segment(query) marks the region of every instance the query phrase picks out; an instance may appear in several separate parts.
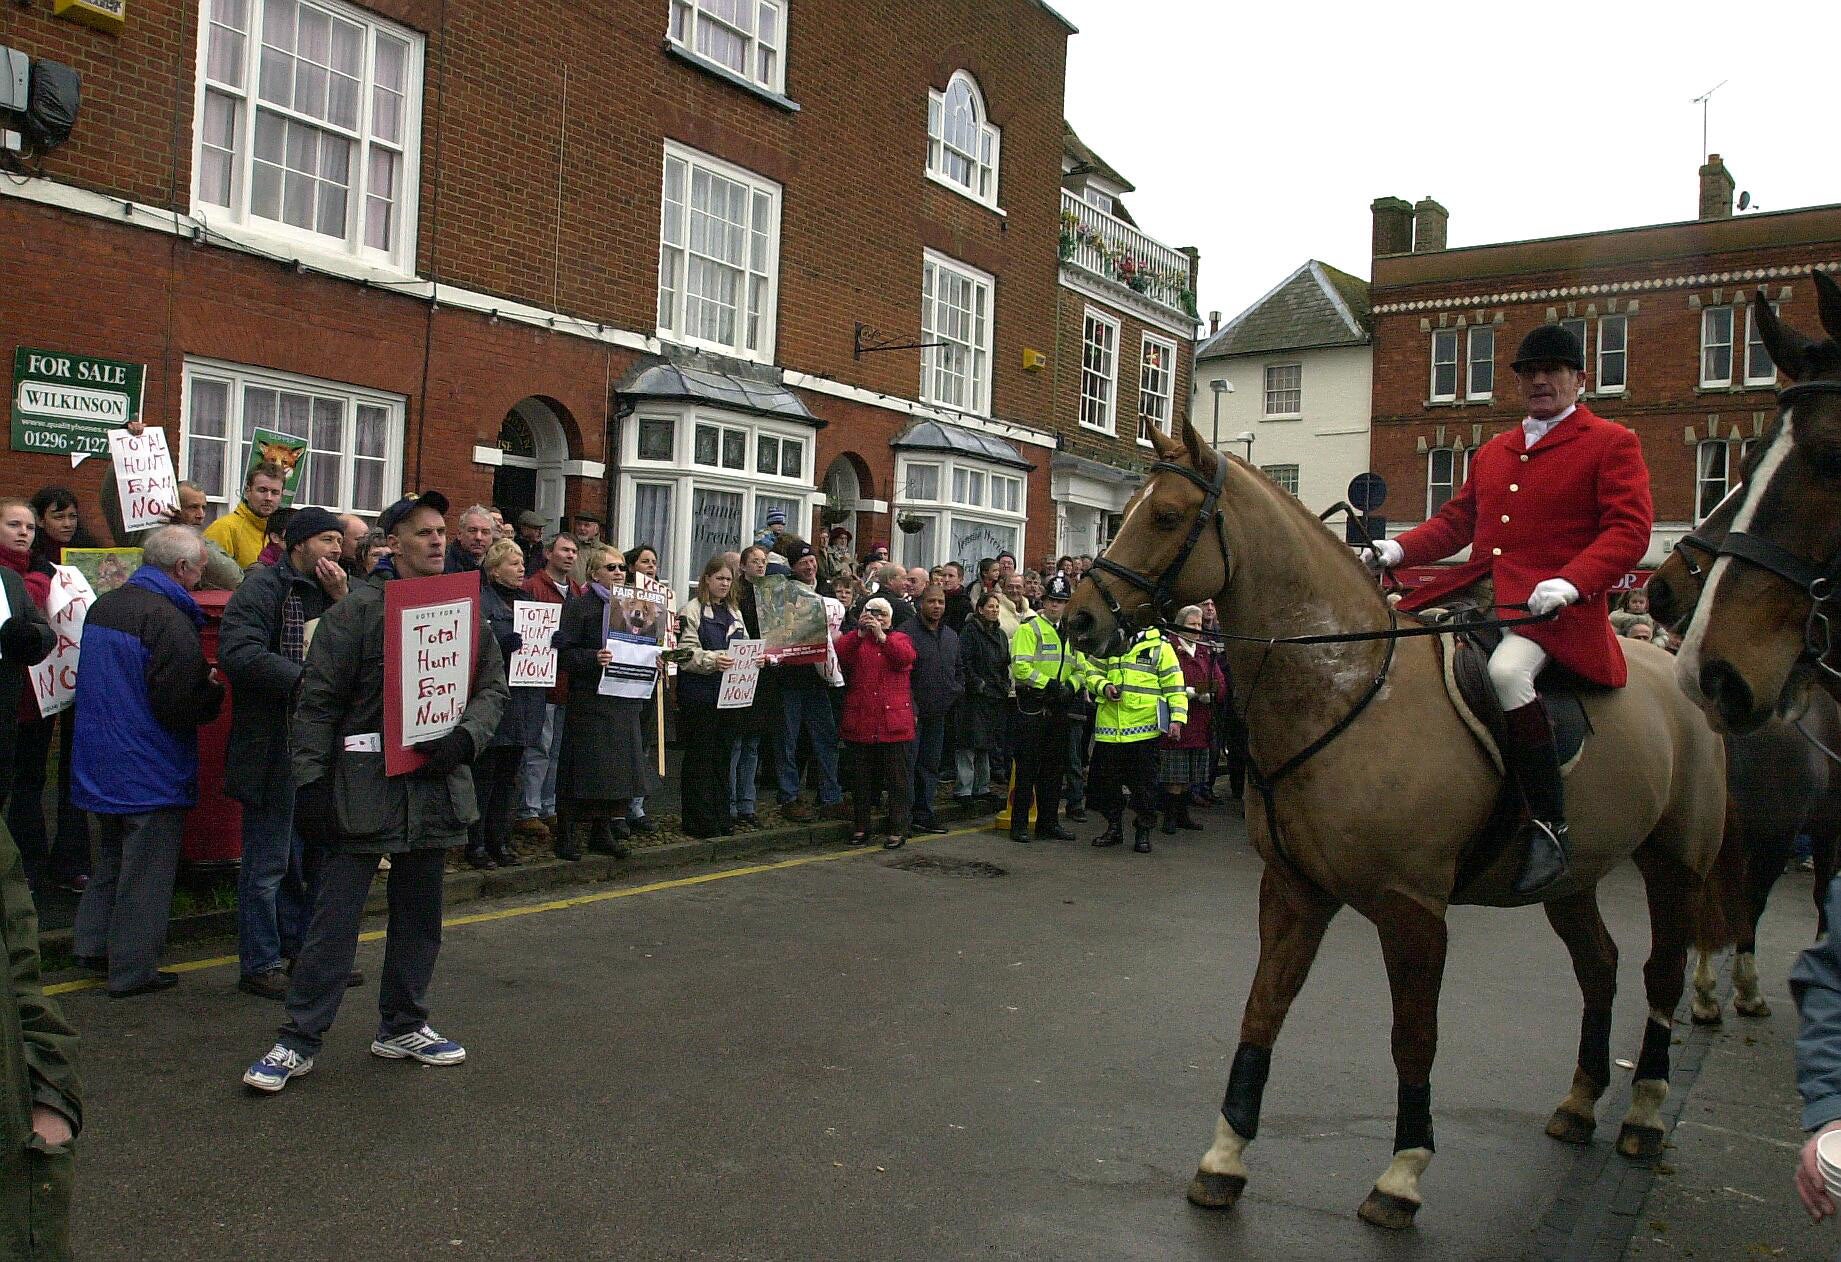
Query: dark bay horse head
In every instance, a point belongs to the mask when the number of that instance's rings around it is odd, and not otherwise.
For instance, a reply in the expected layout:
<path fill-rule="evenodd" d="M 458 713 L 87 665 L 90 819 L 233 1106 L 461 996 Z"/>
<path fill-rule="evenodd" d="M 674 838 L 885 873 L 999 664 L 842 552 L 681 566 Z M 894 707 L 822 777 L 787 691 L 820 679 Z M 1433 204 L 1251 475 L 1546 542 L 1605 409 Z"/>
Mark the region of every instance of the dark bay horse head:
<path fill-rule="evenodd" d="M 1729 533 L 1743 493 L 1743 482 L 1733 488 L 1701 523 L 1675 543 L 1669 555 L 1651 576 L 1643 590 L 1649 595 L 1649 615 L 1661 625 L 1678 634 L 1684 633 L 1686 623 L 1693 615 L 1721 546 Z M 1768 439 L 1755 445 L 1754 456 L 1769 446 Z"/>
<path fill-rule="evenodd" d="M 1777 320 L 1761 290 L 1751 307 L 1764 343 L 1779 369 L 1795 383 L 1780 392 L 1780 415 L 1769 442 L 1749 467 L 1725 539 L 1720 543 L 1677 661 L 1680 682 L 1720 731 L 1751 731 L 1768 717 L 1795 665 L 1810 660 L 1836 684 L 1841 682 L 1841 602 L 1834 593 L 1841 576 L 1841 345 L 1841 286 L 1820 272 L 1813 274 L 1825 339 L 1817 342 Z"/>
<path fill-rule="evenodd" d="M 1230 567 L 1219 515 L 1229 473 L 1239 463 L 1210 449 L 1187 422 L 1178 438 L 1150 428 L 1157 459 L 1142 485 L 1125 507 L 1119 532 L 1077 588 L 1064 615 L 1061 626 L 1081 651 L 1102 656 L 1115 652 L 1136 629 L 1171 621 L 1180 607 L 1216 596 L 1226 587 Z"/>

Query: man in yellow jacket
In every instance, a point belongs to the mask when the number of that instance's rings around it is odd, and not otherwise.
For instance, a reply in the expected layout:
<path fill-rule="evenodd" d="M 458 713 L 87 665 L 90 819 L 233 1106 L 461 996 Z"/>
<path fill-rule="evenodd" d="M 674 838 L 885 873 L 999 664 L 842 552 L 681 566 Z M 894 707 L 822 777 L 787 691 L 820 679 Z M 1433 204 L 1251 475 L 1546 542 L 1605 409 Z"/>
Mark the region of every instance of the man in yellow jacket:
<path fill-rule="evenodd" d="M 1123 843 L 1124 790 L 1129 787 L 1134 816 L 1134 851 L 1147 854 L 1151 849 L 1150 835 L 1158 817 L 1159 801 L 1157 741 L 1166 732 L 1179 736 L 1189 708 L 1182 668 L 1170 644 L 1155 627 L 1143 631 L 1117 656 L 1091 661 L 1085 685 L 1098 701 L 1093 759 L 1088 778 L 1088 799 L 1105 815 L 1109 826 L 1092 844 L 1103 847 Z"/>
<path fill-rule="evenodd" d="M 267 541 L 266 521 L 281 504 L 287 475 L 280 465 L 270 462 L 259 462 L 251 467 L 246 477 L 241 500 L 232 511 L 212 522 L 205 530 L 205 538 L 219 547 L 244 570 L 257 563 Z"/>
<path fill-rule="evenodd" d="M 1045 590 L 1042 611 L 1028 610 L 1011 639 L 1011 669 L 1016 691 L 1015 766 L 1010 832 L 1012 841 L 1030 842 L 1028 826 L 1032 803 L 1036 811 L 1035 837 L 1043 839 L 1072 840 L 1074 836 L 1060 826 L 1058 819 L 1069 741 L 1069 712 L 1090 666 L 1085 657 L 1062 638 L 1056 627 L 1072 589 L 1064 577 L 1058 575 Z"/>

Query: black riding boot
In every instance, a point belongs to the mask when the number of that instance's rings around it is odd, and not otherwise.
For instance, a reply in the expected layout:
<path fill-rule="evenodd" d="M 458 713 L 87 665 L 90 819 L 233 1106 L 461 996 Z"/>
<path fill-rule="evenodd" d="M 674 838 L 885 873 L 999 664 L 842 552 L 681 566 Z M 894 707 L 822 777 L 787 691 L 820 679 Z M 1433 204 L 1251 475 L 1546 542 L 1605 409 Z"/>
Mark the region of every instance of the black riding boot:
<path fill-rule="evenodd" d="M 1177 798 L 1177 821 L 1179 828 L 1192 831 L 1204 831 L 1204 826 L 1193 818 L 1192 812 L 1192 805 L 1186 793 L 1178 793 Z"/>
<path fill-rule="evenodd" d="M 621 834 L 624 830 L 614 826 L 616 821 L 611 821 L 604 817 L 597 817 L 592 822 L 587 849 L 592 852 L 607 854 L 620 859 L 629 858 L 630 848 Z"/>
<path fill-rule="evenodd" d="M 1161 831 L 1167 836 L 1176 835 L 1184 806 L 1183 795 L 1166 789 L 1163 794 L 1163 805 Z"/>
<path fill-rule="evenodd" d="M 581 826 L 569 810 L 559 811 L 553 843 L 554 854 L 558 859 L 571 862 L 580 861 L 583 857 L 578 830 Z"/>
<path fill-rule="evenodd" d="M 1538 700 L 1504 713 L 1508 737 L 1503 757 L 1527 804 L 1529 819 L 1518 836 L 1525 852 L 1522 867 L 1511 888 L 1523 896 L 1544 890 L 1564 877 L 1568 867 L 1568 830 L 1564 815 L 1563 782 L 1549 719 L 1542 703 Z"/>
<path fill-rule="evenodd" d="M 1123 844 L 1123 812 L 1121 807 L 1107 812 L 1108 827 L 1105 832 L 1096 837 L 1091 844 L 1096 847 L 1105 847 Z"/>

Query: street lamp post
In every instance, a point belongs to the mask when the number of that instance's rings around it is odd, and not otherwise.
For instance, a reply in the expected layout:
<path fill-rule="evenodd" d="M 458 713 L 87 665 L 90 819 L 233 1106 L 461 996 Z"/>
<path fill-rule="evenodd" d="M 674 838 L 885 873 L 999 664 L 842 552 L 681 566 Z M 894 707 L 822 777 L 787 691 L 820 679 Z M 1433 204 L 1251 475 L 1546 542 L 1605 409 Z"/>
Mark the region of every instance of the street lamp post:
<path fill-rule="evenodd" d="M 1252 447 L 1256 437 L 1255 432 L 1248 430 L 1238 435 L 1233 441 L 1244 443 L 1246 448 L 1245 461 L 1251 466 Z"/>
<path fill-rule="evenodd" d="M 1210 388 L 1213 394 L 1213 425 L 1212 448 L 1219 450 L 1219 411 L 1222 395 L 1233 393 L 1234 388 L 1231 382 L 1225 379 L 1215 379 L 1210 382 Z"/>

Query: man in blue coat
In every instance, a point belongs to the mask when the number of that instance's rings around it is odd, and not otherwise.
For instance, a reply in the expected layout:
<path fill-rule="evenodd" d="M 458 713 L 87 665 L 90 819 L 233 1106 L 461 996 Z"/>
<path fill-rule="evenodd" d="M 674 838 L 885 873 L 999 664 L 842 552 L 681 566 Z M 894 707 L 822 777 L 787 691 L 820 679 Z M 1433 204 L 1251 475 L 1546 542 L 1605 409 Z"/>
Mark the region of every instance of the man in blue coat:
<path fill-rule="evenodd" d="M 225 692 L 204 656 L 199 634 L 205 618 L 192 596 L 208 562 L 201 533 L 185 525 L 152 530 L 143 543 L 143 564 L 123 586 L 100 597 L 86 615 L 76 687 L 72 802 L 98 817 L 100 828 L 94 875 L 78 906 L 73 942 L 80 961 L 106 968 L 110 996 L 120 998 L 166 989 L 179 979 L 156 968 L 165 941 L 185 815 L 197 800 L 198 728 L 217 717 Z"/>
<path fill-rule="evenodd" d="M 1788 978 L 1802 1021 L 1795 1052 L 1797 1085 L 1804 1102 L 1800 1124 L 1811 1134 L 1801 1151 L 1795 1178 L 1798 1194 L 1807 1212 L 1817 1222 L 1837 1212 L 1816 1161 L 1816 1143 L 1822 1134 L 1841 1127 L 1841 947 L 1835 935 L 1841 928 L 1841 882 L 1831 882 L 1826 895 L 1829 936 L 1801 953 Z"/>

